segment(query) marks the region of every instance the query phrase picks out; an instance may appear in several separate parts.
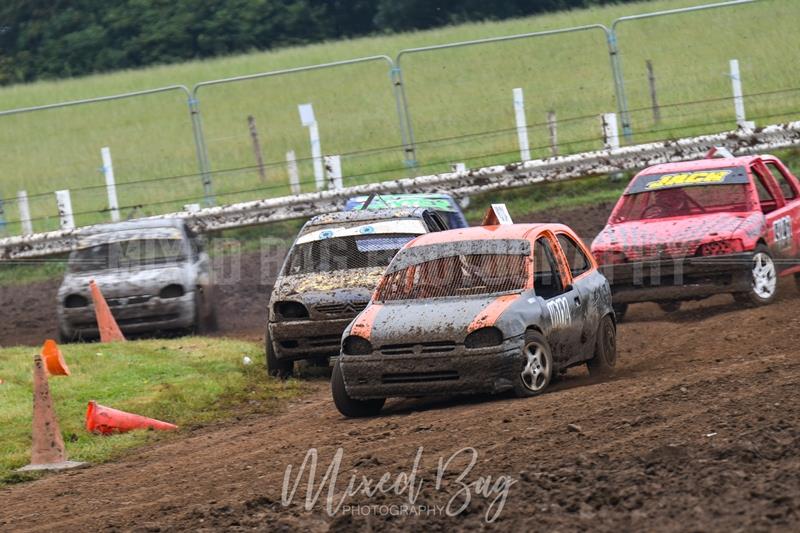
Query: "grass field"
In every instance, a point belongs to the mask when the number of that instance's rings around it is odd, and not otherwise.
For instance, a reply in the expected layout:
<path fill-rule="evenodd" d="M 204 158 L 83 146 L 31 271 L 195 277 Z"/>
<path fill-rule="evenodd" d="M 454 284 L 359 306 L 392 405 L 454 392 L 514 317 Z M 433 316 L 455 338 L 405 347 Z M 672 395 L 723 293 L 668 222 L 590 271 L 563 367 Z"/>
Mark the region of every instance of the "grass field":
<path fill-rule="evenodd" d="M 543 122 L 549 109 L 559 116 L 559 142 L 562 153 L 601 147 L 599 113 L 617 110 L 604 35 L 599 29 L 584 32 L 407 55 L 401 61 L 418 150 L 419 174 L 440 171 L 460 160 L 472 167 L 518 159 L 511 89 L 524 88 L 533 157 L 547 156 L 548 132 Z M 796 22 L 800 17 L 800 3 L 793 0 L 764 0 L 751 5 L 624 23 L 617 28 L 636 141 L 724 130 L 734 127 L 727 60 L 739 58 L 745 93 L 761 95 L 746 98 L 748 116 L 761 125 L 797 117 L 800 106 L 800 71 L 791 67 L 800 43 Z M 70 187 L 78 224 L 108 220 L 106 199 L 99 152 L 101 146 L 111 146 L 124 216 L 171 211 L 202 196 L 185 94 L 175 91 L 163 94 L 48 111 L 1 117 L 0 196 L 10 199 L 22 188 L 30 194 L 35 230 L 56 229 L 58 221 L 53 190 Z M 299 123 L 296 104 L 313 102 L 319 123 L 324 154 L 342 154 L 346 184 L 405 176 L 388 63 L 378 60 L 364 64 L 202 88 L 198 94 L 219 203 L 289 193 L 282 159 L 289 148 L 297 151 L 303 181 L 312 181 L 307 132 Z M 0 88 L 0 105 L 5 109 L 181 84 L 380 54 L 394 55 L 405 48 L 597 23 L 609 24 L 619 16 L 701 4 L 701 0 L 657 0 L 499 22 L 469 24 L 428 31 L 343 41 L 59 81 Z M 278 163 L 267 168 L 267 180 L 262 182 L 253 168 L 254 160 L 246 119 L 251 114 L 257 119 L 265 161 Z M 657 125 L 653 119 L 644 60 L 653 60 L 663 117 Z M 19 232 L 17 205 L 5 201 L 10 234 Z M 693 105 L 671 105 L 709 99 L 716 100 Z"/>
<path fill-rule="evenodd" d="M 242 410 L 265 412 L 301 391 L 294 380 L 283 382 L 266 377 L 262 364 L 261 347 L 250 342 L 190 337 L 170 340 L 154 340 L 109 344 L 80 344 L 61 346 L 72 374 L 68 377 L 51 377 L 49 381 L 56 412 L 70 459 L 95 463 L 115 457 L 125 450 L 159 439 L 170 438 L 174 434 L 140 431 L 106 437 L 89 434 L 83 426 L 87 401 L 94 400 L 101 404 L 176 423 L 184 430 L 196 425 L 242 414 Z M 0 485 L 29 478 L 12 471 L 30 460 L 32 406 L 32 348 L 0 348 L 0 442 Z M 247 354 L 253 361 L 253 365 L 243 366 L 242 359 Z"/>

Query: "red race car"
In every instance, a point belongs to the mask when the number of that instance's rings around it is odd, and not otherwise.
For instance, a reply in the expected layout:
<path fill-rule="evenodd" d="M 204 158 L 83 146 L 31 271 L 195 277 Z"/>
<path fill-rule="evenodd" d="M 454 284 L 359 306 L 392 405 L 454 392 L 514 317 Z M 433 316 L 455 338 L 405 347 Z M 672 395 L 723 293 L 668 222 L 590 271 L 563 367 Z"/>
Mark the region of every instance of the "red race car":
<path fill-rule="evenodd" d="M 775 300 L 778 276 L 794 274 L 800 285 L 800 183 L 779 159 L 768 155 L 711 159 L 656 165 L 641 172 L 634 177 L 613 210 L 606 226 L 593 242 L 592 252 L 611 284 L 614 306 L 619 317 L 624 314 L 629 303 L 651 301 L 658 302 L 665 311 L 677 310 L 682 300 L 700 299 L 718 293 L 732 293 L 737 301 L 753 305 L 765 305 Z"/>

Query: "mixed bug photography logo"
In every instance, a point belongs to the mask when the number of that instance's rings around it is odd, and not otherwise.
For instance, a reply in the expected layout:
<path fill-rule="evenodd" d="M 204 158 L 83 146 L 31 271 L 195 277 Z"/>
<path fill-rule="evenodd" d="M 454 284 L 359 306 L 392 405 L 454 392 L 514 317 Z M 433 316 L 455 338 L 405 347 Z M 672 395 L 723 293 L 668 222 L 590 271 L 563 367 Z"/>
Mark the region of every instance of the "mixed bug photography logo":
<path fill-rule="evenodd" d="M 477 475 L 474 470 L 479 458 L 479 452 L 473 447 L 462 448 L 448 457 L 438 456 L 434 474 L 423 475 L 420 470 L 425 450 L 421 445 L 408 469 L 395 472 L 385 472 L 378 477 L 352 472 L 345 485 L 341 480 L 348 475 L 342 472 L 343 448 L 338 448 L 322 476 L 317 448 L 310 448 L 297 469 L 290 463 L 285 469 L 281 500 L 283 506 L 288 507 L 301 501 L 305 510 L 321 509 L 331 517 L 342 513 L 357 516 L 378 515 L 431 517 L 436 516 L 455 517 L 467 511 L 471 504 L 480 502 L 487 505 L 483 518 L 486 523 L 494 523 L 503 512 L 511 487 L 518 481 L 507 475 Z M 430 489 L 441 496 L 435 504 L 418 502 L 423 489 Z"/>

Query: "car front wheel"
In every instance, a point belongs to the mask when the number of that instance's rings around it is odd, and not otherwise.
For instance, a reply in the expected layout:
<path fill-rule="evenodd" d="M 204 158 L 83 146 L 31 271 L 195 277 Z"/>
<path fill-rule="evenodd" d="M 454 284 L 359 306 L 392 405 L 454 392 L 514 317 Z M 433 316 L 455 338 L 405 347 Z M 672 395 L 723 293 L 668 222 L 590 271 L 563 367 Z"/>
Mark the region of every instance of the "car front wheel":
<path fill-rule="evenodd" d="M 514 381 L 514 391 L 517 397 L 528 397 L 540 394 L 546 389 L 550 382 L 554 373 L 552 353 L 549 344 L 544 336 L 536 331 L 528 331 L 525 336 L 523 355 L 518 374 Z"/>
<path fill-rule="evenodd" d="M 332 397 L 335 405 L 341 414 L 347 417 L 354 418 L 358 418 L 375 416 L 379 414 L 385 402 L 385 398 L 365 400 L 359 400 L 350 397 L 347 392 L 339 362 L 337 361 L 333 370 L 331 382 Z"/>
<path fill-rule="evenodd" d="M 277 357 L 274 350 L 274 347 L 269 334 L 269 330 L 268 327 L 265 336 L 265 343 L 266 363 L 267 371 L 270 376 L 276 377 L 282 379 L 287 379 L 293 375 L 293 361 L 289 360 L 282 360 Z"/>
<path fill-rule="evenodd" d="M 735 293 L 734 297 L 737 302 L 751 306 L 760 306 L 767 305 L 773 302 L 777 295 L 777 271 L 771 255 L 767 247 L 763 245 L 759 245 L 755 250 L 752 260 L 749 274 L 750 284 L 750 289 L 745 292 Z"/>

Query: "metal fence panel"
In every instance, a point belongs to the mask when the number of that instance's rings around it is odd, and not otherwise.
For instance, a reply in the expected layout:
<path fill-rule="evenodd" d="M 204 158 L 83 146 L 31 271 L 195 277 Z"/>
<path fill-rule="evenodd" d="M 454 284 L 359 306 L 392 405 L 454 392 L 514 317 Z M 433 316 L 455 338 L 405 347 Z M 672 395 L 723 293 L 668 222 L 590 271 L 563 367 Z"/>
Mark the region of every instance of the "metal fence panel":
<path fill-rule="evenodd" d="M 77 225 L 91 224 L 110 220 L 104 176 L 102 170 L 101 147 L 111 147 L 117 179 L 117 191 L 123 217 L 161 213 L 179 208 L 185 203 L 168 201 L 172 197 L 200 195 L 195 145 L 192 141 L 190 116 L 187 108 L 188 91 L 181 85 L 145 91 L 0 112 L 0 144 L 3 148 L 3 157 L 0 161 L 0 173 L 3 177 L 0 193 L 5 200 L 9 234 L 21 232 L 16 195 L 19 190 L 27 190 L 34 231 L 47 231 L 59 227 L 54 189 L 70 189 Z M 178 175 L 189 175 L 184 179 L 166 179 Z"/>
<path fill-rule="evenodd" d="M 286 153 L 293 150 L 297 158 L 302 190 L 315 190 L 313 165 L 311 159 L 309 128 L 302 126 L 298 105 L 312 103 L 321 139 L 322 154 L 341 155 L 344 175 L 348 184 L 384 179 L 403 173 L 402 153 L 403 137 L 399 128 L 397 106 L 390 77 L 393 63 L 384 55 L 340 62 L 264 73 L 197 84 L 194 90 L 201 114 L 206 147 L 217 199 L 221 203 L 288 194 L 290 190 L 286 159 Z M 248 124 L 248 115 L 255 118 L 266 178 L 260 175 Z"/>
<path fill-rule="evenodd" d="M 729 59 L 739 59 L 748 117 L 763 125 L 794 118 L 800 102 L 800 72 L 790 64 L 778 71 L 766 71 L 762 67 L 770 56 L 794 57 L 800 45 L 800 33 L 796 28 L 800 15 L 800 2 L 784 0 L 744 0 L 682 10 L 625 17 L 614 22 L 622 63 L 631 124 L 636 142 L 705 133 L 728 129 L 736 124 L 729 71 Z M 658 121 L 653 110 L 651 90 L 647 67 L 647 60 L 651 62 L 660 114 Z M 690 20 L 693 27 L 704 27 L 705 31 L 688 35 L 682 29 Z"/>

